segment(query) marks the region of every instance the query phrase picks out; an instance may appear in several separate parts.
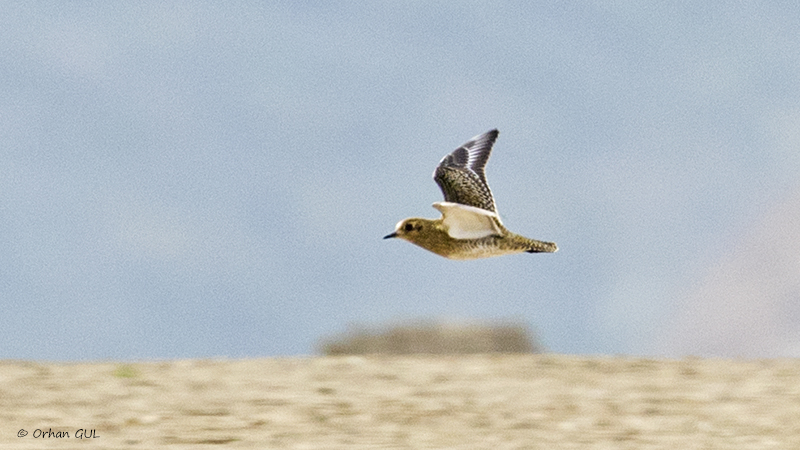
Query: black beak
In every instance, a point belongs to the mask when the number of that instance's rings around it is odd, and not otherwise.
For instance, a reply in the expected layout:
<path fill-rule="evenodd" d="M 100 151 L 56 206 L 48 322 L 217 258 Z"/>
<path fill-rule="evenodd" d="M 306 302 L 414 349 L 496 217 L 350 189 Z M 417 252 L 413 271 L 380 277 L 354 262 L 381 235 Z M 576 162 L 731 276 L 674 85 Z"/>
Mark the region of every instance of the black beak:
<path fill-rule="evenodd" d="M 393 232 L 383 237 L 383 239 L 393 238 L 397 237 L 397 233 L 395 232 Z"/>

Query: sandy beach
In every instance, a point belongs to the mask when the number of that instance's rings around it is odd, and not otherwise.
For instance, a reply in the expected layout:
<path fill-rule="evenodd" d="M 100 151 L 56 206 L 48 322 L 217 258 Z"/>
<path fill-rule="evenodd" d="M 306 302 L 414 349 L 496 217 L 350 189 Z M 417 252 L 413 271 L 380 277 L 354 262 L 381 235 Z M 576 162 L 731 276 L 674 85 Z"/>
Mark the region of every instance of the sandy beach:
<path fill-rule="evenodd" d="M 529 449 L 800 449 L 800 360 L 745 361 L 705 359 L 661 360 L 543 354 L 533 355 L 405 356 L 357 356 L 226 360 L 186 360 L 147 362 L 52 363 L 17 361 L 0 361 L 0 415 L 3 423 L 0 448 L 115 449 L 265 448 L 328 449 L 392 448 Z"/>

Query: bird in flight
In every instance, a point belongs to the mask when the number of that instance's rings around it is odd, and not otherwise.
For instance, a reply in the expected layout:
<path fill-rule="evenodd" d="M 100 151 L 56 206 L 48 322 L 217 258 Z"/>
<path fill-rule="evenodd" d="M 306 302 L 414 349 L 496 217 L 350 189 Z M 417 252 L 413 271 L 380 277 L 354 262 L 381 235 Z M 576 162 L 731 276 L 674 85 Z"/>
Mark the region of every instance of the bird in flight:
<path fill-rule="evenodd" d="M 445 201 L 433 203 L 433 207 L 440 211 L 442 215 L 440 219 L 408 218 L 397 223 L 395 230 L 383 238 L 400 238 L 446 258 L 461 260 L 475 259 L 523 252 L 534 253 L 545 252 L 552 253 L 558 250 L 557 244 L 527 238 L 509 231 L 502 223 L 497 212 L 494 199 L 487 183 L 484 170 L 499 132 L 493 129 L 470 140 L 443 158 L 434 172 L 433 177 L 443 193 Z"/>

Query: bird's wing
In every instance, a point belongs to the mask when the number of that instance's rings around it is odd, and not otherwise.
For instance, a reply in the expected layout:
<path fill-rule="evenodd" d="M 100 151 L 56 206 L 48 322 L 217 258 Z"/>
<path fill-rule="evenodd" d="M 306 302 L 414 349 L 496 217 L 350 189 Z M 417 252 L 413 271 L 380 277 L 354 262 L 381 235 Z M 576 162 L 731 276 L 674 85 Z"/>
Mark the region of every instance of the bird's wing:
<path fill-rule="evenodd" d="M 443 193 L 445 201 L 471 206 L 496 213 L 496 206 L 491 192 L 485 177 L 484 168 L 487 163 L 494 143 L 498 135 L 498 130 L 494 129 L 473 138 L 443 158 L 434 172 L 433 176 Z"/>
<path fill-rule="evenodd" d="M 493 235 L 503 235 L 503 230 L 497 215 L 487 210 L 466 205 L 448 202 L 437 202 L 432 205 L 443 214 L 442 225 L 449 236 L 455 239 L 477 239 Z"/>

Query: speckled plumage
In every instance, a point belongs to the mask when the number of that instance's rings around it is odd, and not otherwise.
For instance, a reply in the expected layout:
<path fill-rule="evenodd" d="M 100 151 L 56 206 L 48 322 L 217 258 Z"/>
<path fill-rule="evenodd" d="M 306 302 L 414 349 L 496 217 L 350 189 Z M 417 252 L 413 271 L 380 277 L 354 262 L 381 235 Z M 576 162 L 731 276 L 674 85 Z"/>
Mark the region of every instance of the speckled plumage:
<path fill-rule="evenodd" d="M 555 243 L 534 240 L 508 231 L 500 220 L 492 194 L 486 179 L 484 170 L 499 132 L 495 129 L 473 138 L 443 158 L 432 175 L 444 195 L 445 202 L 437 202 L 432 205 L 443 213 L 440 219 L 411 218 L 400 221 L 394 231 L 383 238 L 401 238 L 432 252 L 451 259 L 474 259 L 523 252 L 554 252 L 558 250 Z"/>
<path fill-rule="evenodd" d="M 496 206 L 490 189 L 486 180 L 484 171 L 494 143 L 499 133 L 497 130 L 492 130 L 472 139 L 444 157 L 440 162 L 433 174 L 434 179 L 439 186 L 444 196 L 444 201 L 472 206 L 496 213 Z"/>

